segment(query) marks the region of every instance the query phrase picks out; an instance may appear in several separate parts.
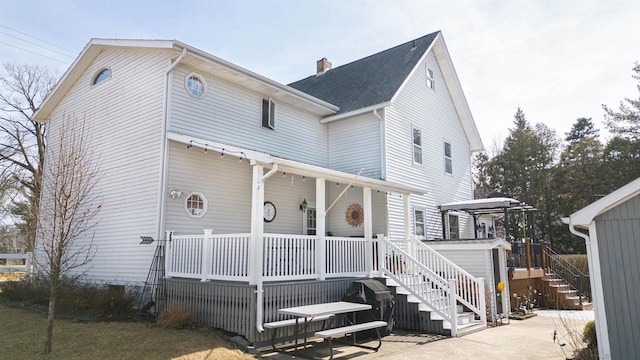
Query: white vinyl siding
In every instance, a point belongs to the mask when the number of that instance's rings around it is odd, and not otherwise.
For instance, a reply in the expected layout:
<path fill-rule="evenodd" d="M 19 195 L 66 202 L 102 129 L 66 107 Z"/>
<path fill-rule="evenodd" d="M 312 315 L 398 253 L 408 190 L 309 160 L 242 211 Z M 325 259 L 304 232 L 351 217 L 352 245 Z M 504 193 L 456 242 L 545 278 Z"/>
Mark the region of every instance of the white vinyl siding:
<path fill-rule="evenodd" d="M 327 136 L 326 125 L 320 124 L 318 116 L 283 102 L 277 103 L 277 131 L 268 131 L 261 125 L 262 103 L 263 95 L 207 74 L 201 74 L 207 85 L 207 95 L 197 99 L 189 95 L 184 89 L 182 79 L 192 70 L 180 65 L 174 68 L 171 95 L 169 131 L 198 137 L 245 148 L 269 153 L 273 155 L 320 166 L 327 166 Z"/>
<path fill-rule="evenodd" d="M 426 55 L 427 66 L 420 64 L 395 99 L 394 103 L 385 110 L 386 170 L 388 180 L 425 189 L 427 193 L 423 195 L 411 195 L 411 206 L 425 209 L 426 235 L 427 239 L 442 238 L 441 216 L 436 206 L 449 202 L 473 199 L 473 184 L 471 174 L 471 151 L 465 133 L 439 68 L 438 62 L 432 52 Z M 402 200 L 396 196 L 390 196 L 388 201 L 389 211 L 389 233 L 398 236 L 403 233 Z M 412 166 L 413 148 L 406 144 L 412 144 L 412 131 L 414 127 L 422 131 L 422 166 Z M 444 176 L 443 171 L 443 138 L 450 142 L 452 151 L 451 158 L 455 165 L 452 169 L 453 176 Z M 473 233 L 472 220 L 467 216 L 460 216 L 460 237 L 471 237 Z M 426 91 L 426 68 L 432 69 L 435 83 L 441 84 L 438 91 Z"/>
<path fill-rule="evenodd" d="M 381 126 L 380 121 L 372 113 L 334 122 L 328 124 L 329 144 L 329 168 L 354 174 L 364 168 L 362 176 L 378 179 L 382 177 L 381 164 L 382 151 L 381 144 Z"/>
<path fill-rule="evenodd" d="M 101 171 L 96 187 L 103 199 L 103 205 L 98 215 L 99 222 L 93 230 L 78 240 L 80 244 L 87 244 L 92 238 L 96 253 L 88 267 L 77 269 L 81 271 L 91 269 L 87 280 L 100 280 L 112 283 L 144 282 L 149 270 L 155 246 L 139 245 L 141 235 L 156 237 L 158 226 L 159 195 L 162 155 L 163 96 L 166 70 L 176 52 L 150 51 L 146 52 L 111 50 L 105 50 L 95 58 L 86 71 L 69 91 L 50 116 L 48 139 L 47 158 L 51 157 L 59 137 L 60 124 L 64 116 L 74 116 L 84 121 L 88 133 L 87 143 L 100 159 Z M 90 86 L 97 72 L 108 67 L 111 71 L 111 77 L 97 86 Z M 136 91 L 128 91 L 132 84 L 136 84 Z"/>

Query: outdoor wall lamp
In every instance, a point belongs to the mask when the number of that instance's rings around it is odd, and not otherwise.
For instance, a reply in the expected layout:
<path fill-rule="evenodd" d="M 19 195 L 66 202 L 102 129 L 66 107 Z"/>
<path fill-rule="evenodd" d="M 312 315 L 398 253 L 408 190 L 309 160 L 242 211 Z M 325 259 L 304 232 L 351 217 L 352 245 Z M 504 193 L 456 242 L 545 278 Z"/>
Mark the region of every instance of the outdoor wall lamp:
<path fill-rule="evenodd" d="M 306 199 L 305 197 L 302 203 L 301 203 L 299 207 L 301 211 L 305 212 L 308 206 L 308 204 L 306 200 Z"/>
<path fill-rule="evenodd" d="M 176 199 L 180 198 L 184 196 L 184 192 L 183 191 L 175 190 L 170 190 L 170 195 L 171 199 Z"/>

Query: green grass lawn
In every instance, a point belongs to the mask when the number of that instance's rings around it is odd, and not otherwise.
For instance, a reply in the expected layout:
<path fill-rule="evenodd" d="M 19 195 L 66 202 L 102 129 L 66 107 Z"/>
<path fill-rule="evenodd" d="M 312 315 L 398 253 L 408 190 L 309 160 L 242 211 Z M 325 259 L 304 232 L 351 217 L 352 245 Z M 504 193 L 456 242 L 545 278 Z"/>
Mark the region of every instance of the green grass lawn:
<path fill-rule="evenodd" d="M 53 350 L 50 356 L 44 356 L 43 351 L 46 334 L 46 317 L 41 314 L 0 304 L 0 358 L 8 360 L 15 359 L 110 359 L 179 359 L 190 360 L 213 359 L 254 359 L 256 358 L 239 350 L 221 333 L 206 329 L 179 330 L 161 329 L 152 324 L 148 328 L 142 323 L 95 322 L 87 323 L 63 319 L 57 319 L 54 326 L 54 335 Z"/>

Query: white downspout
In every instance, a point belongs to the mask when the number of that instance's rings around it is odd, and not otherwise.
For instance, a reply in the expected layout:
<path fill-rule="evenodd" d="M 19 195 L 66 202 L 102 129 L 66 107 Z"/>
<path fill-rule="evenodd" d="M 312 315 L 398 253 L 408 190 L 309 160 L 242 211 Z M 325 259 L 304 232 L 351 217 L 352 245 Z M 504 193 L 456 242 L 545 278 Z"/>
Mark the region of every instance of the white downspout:
<path fill-rule="evenodd" d="M 260 333 L 264 332 L 263 323 L 263 312 L 264 292 L 263 287 L 262 266 L 258 267 L 259 275 L 257 276 L 256 287 L 256 330 Z M 268 172 L 261 178 L 260 186 L 264 194 L 264 184 L 266 180 L 275 174 L 278 170 L 278 164 L 274 162 L 272 169 Z M 260 225 L 264 228 L 264 222 Z M 263 231 L 260 231 L 261 235 L 263 234 Z"/>
<path fill-rule="evenodd" d="M 187 54 L 187 49 L 183 48 L 181 53 L 165 72 L 165 86 L 163 100 L 163 109 L 162 138 L 161 152 L 162 156 L 159 187 L 159 208 L 157 222 L 157 239 L 162 239 L 161 235 L 164 234 L 164 224 L 166 196 L 167 168 L 168 159 L 167 156 L 167 135 L 169 104 L 169 88 L 171 83 L 170 79 L 172 71 Z"/>

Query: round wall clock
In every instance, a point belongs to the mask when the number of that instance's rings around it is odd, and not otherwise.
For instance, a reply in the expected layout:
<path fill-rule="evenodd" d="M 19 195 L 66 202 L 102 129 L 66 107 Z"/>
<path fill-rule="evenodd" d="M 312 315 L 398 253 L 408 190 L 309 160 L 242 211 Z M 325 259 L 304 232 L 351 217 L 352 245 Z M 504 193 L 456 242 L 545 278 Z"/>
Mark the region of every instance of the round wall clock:
<path fill-rule="evenodd" d="M 276 209 L 275 205 L 271 202 L 269 201 L 265 201 L 264 204 L 264 221 L 267 222 L 271 222 L 275 219 L 276 215 Z"/>

